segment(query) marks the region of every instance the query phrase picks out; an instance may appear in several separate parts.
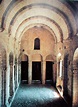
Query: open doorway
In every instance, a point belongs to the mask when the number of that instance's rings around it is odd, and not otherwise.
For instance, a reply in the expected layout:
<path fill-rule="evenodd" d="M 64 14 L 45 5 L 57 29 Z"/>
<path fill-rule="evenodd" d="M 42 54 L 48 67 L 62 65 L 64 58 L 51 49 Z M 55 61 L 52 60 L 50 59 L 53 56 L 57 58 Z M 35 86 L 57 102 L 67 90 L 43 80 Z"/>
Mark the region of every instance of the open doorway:
<path fill-rule="evenodd" d="M 53 62 L 49 61 L 46 61 L 46 84 L 49 83 L 51 83 L 52 85 L 53 81 Z"/>
<path fill-rule="evenodd" d="M 33 81 L 39 83 L 37 82 L 41 82 L 41 62 L 32 62 L 32 79 Z"/>
<path fill-rule="evenodd" d="M 22 82 L 26 82 L 27 84 L 28 80 L 28 61 L 21 61 L 21 80 Z"/>

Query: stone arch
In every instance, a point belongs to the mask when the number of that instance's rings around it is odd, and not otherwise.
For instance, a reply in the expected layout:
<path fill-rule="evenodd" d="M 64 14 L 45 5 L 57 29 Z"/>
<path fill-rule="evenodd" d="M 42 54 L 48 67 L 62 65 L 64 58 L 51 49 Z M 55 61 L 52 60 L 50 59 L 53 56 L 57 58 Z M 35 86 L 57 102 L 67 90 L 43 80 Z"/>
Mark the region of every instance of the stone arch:
<path fill-rule="evenodd" d="M 47 55 L 46 57 L 46 61 L 50 61 L 54 62 L 54 57 L 51 55 Z"/>
<path fill-rule="evenodd" d="M 7 61 L 6 56 L 6 51 L 3 45 L 0 44 L 0 106 L 3 107 L 1 106 L 6 105 L 6 71 L 7 67 L 6 64 L 7 66 L 6 59 Z"/>
<path fill-rule="evenodd" d="M 32 62 L 33 61 L 41 61 L 42 60 L 42 56 L 39 54 L 35 54 L 31 55 Z"/>
<path fill-rule="evenodd" d="M 28 61 L 28 56 L 26 54 L 22 54 L 21 61 Z"/>
<path fill-rule="evenodd" d="M 13 72 L 13 52 L 10 52 L 9 56 L 9 60 L 10 70 L 10 77 L 9 88 L 10 96 L 9 100 L 11 101 L 11 100 L 13 93 L 13 75 L 14 77 Z"/>
<path fill-rule="evenodd" d="M 73 60 L 73 107 L 77 107 L 78 105 L 78 48 L 77 48 L 74 53 Z"/>

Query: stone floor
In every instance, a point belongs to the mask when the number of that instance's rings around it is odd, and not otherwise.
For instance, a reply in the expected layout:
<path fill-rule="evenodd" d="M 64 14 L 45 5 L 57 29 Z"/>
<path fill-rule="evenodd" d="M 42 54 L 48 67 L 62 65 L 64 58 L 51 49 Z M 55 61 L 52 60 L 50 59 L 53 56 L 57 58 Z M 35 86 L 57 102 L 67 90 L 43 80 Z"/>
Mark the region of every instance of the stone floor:
<path fill-rule="evenodd" d="M 51 86 L 47 86 L 37 85 L 31 85 L 21 84 L 18 90 L 14 100 L 11 106 L 12 107 L 68 107 L 67 103 L 65 102 L 63 98 L 61 98 L 61 97 L 58 93 L 56 89 Z"/>

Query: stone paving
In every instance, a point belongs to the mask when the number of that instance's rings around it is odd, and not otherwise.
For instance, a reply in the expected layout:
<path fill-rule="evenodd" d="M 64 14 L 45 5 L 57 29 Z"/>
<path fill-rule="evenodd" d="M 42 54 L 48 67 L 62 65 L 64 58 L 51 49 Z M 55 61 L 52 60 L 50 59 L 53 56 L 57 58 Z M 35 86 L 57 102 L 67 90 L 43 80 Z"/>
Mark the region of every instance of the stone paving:
<path fill-rule="evenodd" d="M 14 100 L 11 106 L 12 107 L 68 107 L 67 103 L 65 102 L 63 98 L 61 98 L 61 97 L 58 93 L 56 89 L 51 86 L 47 86 L 37 85 L 31 85 L 21 84 L 18 90 Z"/>

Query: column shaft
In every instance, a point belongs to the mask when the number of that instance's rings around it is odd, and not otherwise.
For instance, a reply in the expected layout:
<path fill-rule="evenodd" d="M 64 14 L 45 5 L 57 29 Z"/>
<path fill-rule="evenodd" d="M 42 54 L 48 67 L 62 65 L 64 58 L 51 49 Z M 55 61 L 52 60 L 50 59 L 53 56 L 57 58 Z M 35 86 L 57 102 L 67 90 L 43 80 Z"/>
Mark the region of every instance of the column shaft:
<path fill-rule="evenodd" d="M 42 84 L 45 84 L 46 74 L 46 62 L 44 60 L 42 63 Z"/>
<path fill-rule="evenodd" d="M 28 84 L 31 84 L 32 82 L 32 61 L 29 61 L 28 68 Z"/>

